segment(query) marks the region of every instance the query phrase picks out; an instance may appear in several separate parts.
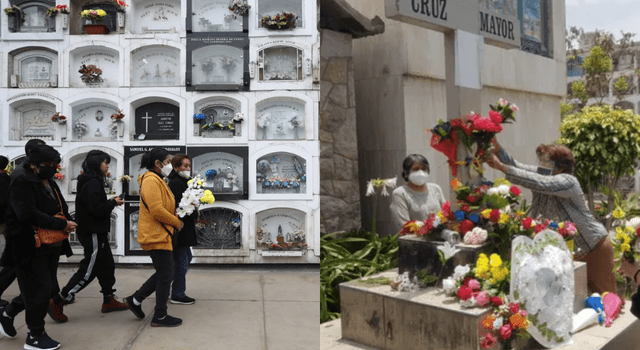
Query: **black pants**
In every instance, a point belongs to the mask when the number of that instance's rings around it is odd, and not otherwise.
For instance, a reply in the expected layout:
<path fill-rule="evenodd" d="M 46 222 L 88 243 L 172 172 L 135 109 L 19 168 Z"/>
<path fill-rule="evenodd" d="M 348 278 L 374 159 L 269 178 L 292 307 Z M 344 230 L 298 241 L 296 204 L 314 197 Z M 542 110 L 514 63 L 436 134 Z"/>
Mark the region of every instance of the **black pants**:
<path fill-rule="evenodd" d="M 171 284 L 174 276 L 174 268 L 173 255 L 172 251 L 164 250 L 151 250 L 150 255 L 156 272 L 134 293 L 135 299 L 141 302 L 156 291 L 156 296 L 155 317 L 161 318 L 167 315 L 167 302 L 169 297 Z"/>
<path fill-rule="evenodd" d="M 4 293 L 17 277 L 15 269 L 12 265 L 7 267 L 2 267 L 0 271 L 0 296 Z"/>
<path fill-rule="evenodd" d="M 114 290 L 113 287 L 115 283 L 115 264 L 106 234 L 100 234 L 94 233 L 89 236 L 79 236 L 79 240 L 84 249 L 84 257 L 80 262 L 79 268 L 62 289 L 61 293 L 62 297 L 68 300 L 72 300 L 74 296 L 88 285 L 97 277 L 99 283 L 102 289 L 101 292 L 106 296 L 113 294 Z"/>
<path fill-rule="evenodd" d="M 32 335 L 38 335 L 44 332 L 45 319 L 52 291 L 56 282 L 56 276 L 61 247 L 57 247 L 48 245 L 44 245 L 36 249 L 34 255 L 28 259 L 20 259 L 16 258 L 16 251 L 14 250 L 15 269 L 21 294 L 12 300 L 5 310 L 10 317 L 14 317 L 21 311 L 26 310 L 25 321 Z"/>

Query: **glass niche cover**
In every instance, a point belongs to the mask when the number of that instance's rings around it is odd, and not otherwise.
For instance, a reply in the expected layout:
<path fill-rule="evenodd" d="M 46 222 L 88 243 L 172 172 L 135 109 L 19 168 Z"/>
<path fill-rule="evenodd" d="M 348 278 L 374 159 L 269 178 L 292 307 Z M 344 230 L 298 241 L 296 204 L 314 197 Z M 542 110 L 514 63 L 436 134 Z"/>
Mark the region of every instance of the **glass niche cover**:
<path fill-rule="evenodd" d="M 180 53 L 178 49 L 167 46 L 153 46 L 149 47 L 143 47 L 132 51 L 131 82 L 132 86 L 176 86 L 180 85 Z"/>
<path fill-rule="evenodd" d="M 62 168 L 60 172 L 69 177 L 69 191 L 75 194 L 77 191 L 78 176 L 83 174 L 82 164 L 86 158 L 87 153 L 81 153 L 71 158 L 70 160 L 68 169 Z M 121 189 L 116 187 L 117 180 L 115 174 L 117 174 L 120 165 L 118 159 L 111 154 L 110 168 L 104 180 L 103 185 L 105 193 L 109 195 L 115 195 L 117 190 Z M 109 150 L 98 147 L 94 148 L 109 153 Z"/>
<path fill-rule="evenodd" d="M 212 207 L 214 208 L 200 209 L 196 224 L 196 232 L 197 246 L 194 248 L 213 249 L 238 249 L 242 248 L 242 234 L 241 230 L 242 224 L 242 214 L 232 209 L 219 207 Z"/>
<path fill-rule="evenodd" d="M 248 199 L 248 170 L 247 166 L 248 152 L 248 147 L 188 147 L 188 153 L 191 158 L 192 167 L 191 167 L 193 175 L 199 174 L 203 179 L 206 179 L 207 189 L 211 190 L 217 201 L 218 200 Z"/>
<path fill-rule="evenodd" d="M 110 116 L 118 111 L 117 106 L 104 103 L 92 103 L 90 104 L 83 104 L 72 108 L 72 130 L 73 140 L 82 141 L 117 141 L 117 123 Z"/>
<path fill-rule="evenodd" d="M 129 202 L 125 203 L 125 255 L 149 255 L 146 251 L 142 249 L 137 239 L 138 235 L 138 222 L 139 216 L 140 202 L 139 201 L 135 202 Z"/>
<path fill-rule="evenodd" d="M 243 22 L 245 17 L 234 14 L 229 8 L 230 2 L 226 0 L 191 0 L 191 32 L 242 32 L 244 28 Z"/>
<path fill-rule="evenodd" d="M 125 175 L 129 176 L 130 180 L 126 180 L 122 178 L 117 179 L 122 183 L 122 190 L 126 195 L 128 200 L 131 197 L 137 198 L 140 194 L 140 189 L 137 178 L 147 172 L 147 169 L 140 166 L 143 155 L 156 147 L 163 148 L 169 152 L 170 156 L 173 156 L 177 154 L 186 154 L 186 146 L 146 146 L 144 147 L 125 147 L 124 152 L 125 165 L 124 170 Z"/>
<path fill-rule="evenodd" d="M 280 140 L 293 139 L 291 140 L 305 139 L 305 105 L 299 101 L 291 99 L 292 100 L 278 100 L 265 102 L 258 105 L 256 122 L 257 140 Z"/>
<path fill-rule="evenodd" d="M 245 36 L 227 36 L 223 37 L 205 36 L 201 34 L 194 34 L 187 38 L 187 72 L 186 83 L 188 91 L 205 90 L 233 91 L 242 90 L 247 90 L 249 85 L 248 58 L 248 51 L 249 39 Z"/>
<path fill-rule="evenodd" d="M 307 190 L 306 178 L 306 160 L 299 156 L 290 153 L 280 152 L 266 155 L 258 159 L 256 163 L 256 189 L 257 193 L 268 194 L 266 193 L 279 194 L 306 194 Z"/>
<path fill-rule="evenodd" d="M 256 236 L 256 247 L 261 250 L 305 250 L 307 246 L 306 241 L 306 214 L 298 210 L 287 208 L 279 208 L 264 211 L 256 214 L 256 223 L 257 227 Z"/>
<path fill-rule="evenodd" d="M 303 72 L 303 51 L 295 47 L 287 46 L 275 46 L 263 50 L 259 52 L 259 81 L 300 81 L 304 79 Z"/>

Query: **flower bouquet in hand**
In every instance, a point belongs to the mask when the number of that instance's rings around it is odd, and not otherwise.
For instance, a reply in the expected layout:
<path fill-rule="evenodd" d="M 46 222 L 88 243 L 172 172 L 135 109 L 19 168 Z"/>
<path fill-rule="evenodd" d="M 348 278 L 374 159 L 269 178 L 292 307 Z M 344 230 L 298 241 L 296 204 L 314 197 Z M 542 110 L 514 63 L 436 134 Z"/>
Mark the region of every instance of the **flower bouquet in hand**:
<path fill-rule="evenodd" d="M 176 211 L 180 218 L 190 215 L 203 204 L 212 204 L 215 202 L 215 198 L 210 190 L 206 190 L 203 188 L 207 187 L 207 183 L 202 178 L 199 174 L 187 182 L 188 187 L 183 194 L 182 198 Z"/>

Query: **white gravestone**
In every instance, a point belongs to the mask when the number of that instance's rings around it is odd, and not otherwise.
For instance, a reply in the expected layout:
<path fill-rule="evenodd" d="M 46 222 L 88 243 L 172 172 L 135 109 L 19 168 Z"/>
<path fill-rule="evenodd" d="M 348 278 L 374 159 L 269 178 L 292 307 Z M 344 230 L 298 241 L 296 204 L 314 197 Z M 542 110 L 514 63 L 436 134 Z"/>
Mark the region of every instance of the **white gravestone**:
<path fill-rule="evenodd" d="M 119 60 L 119 52 L 102 46 L 90 46 L 80 48 L 72 52 L 71 56 L 69 83 L 70 87 L 77 88 L 84 88 L 119 87 L 118 75 L 120 75 Z M 89 82 L 82 81 L 82 74 L 78 72 L 83 65 L 87 66 L 94 65 L 102 71 L 99 81 Z"/>
<path fill-rule="evenodd" d="M 244 53 L 242 49 L 227 45 L 209 45 L 192 51 L 193 72 L 193 85 L 206 84 L 228 84 L 243 85 L 244 63 L 243 57 Z"/>
<path fill-rule="evenodd" d="M 295 47 L 285 46 L 270 47 L 260 51 L 258 64 L 260 81 L 297 81 L 305 79 L 302 72 L 303 60 L 303 51 Z"/>
<path fill-rule="evenodd" d="M 147 46 L 132 51 L 132 58 L 131 81 L 132 86 L 179 86 L 180 80 L 180 53 L 178 49 L 167 46 Z"/>
<path fill-rule="evenodd" d="M 72 134 L 74 140 L 91 141 L 117 141 L 117 126 L 112 121 L 110 116 L 118 110 L 117 106 L 104 103 L 91 103 L 89 104 L 83 104 L 73 107 L 71 120 L 72 124 Z"/>
<path fill-rule="evenodd" d="M 261 249 L 268 248 L 271 243 L 276 244 L 279 242 L 290 243 L 296 247 L 298 243 L 303 244 L 306 242 L 305 227 L 305 213 L 294 209 L 286 208 L 288 209 L 272 209 L 257 213 L 256 218 L 257 231 L 256 234 L 256 248 Z"/>
<path fill-rule="evenodd" d="M 292 99 L 288 100 L 270 101 L 265 103 L 261 103 L 258 107 L 256 120 L 257 126 L 256 130 L 257 132 L 256 139 L 263 140 L 304 139 L 305 137 L 304 127 L 305 115 L 305 108 L 304 104 L 298 101 Z"/>
<path fill-rule="evenodd" d="M 172 0 L 164 0 L 162 1 L 152 0 L 139 3 L 136 3 L 135 17 L 141 20 L 134 21 L 133 28 L 134 33 L 138 34 L 153 33 L 176 33 L 182 30 L 183 17 L 181 13 L 181 6 L 180 1 Z"/>
<path fill-rule="evenodd" d="M 256 170 L 257 178 L 256 189 L 257 193 L 271 193 L 275 194 L 296 193 L 307 193 L 306 178 L 306 159 L 289 153 L 281 152 L 268 154 L 258 159 L 256 165 Z"/>
<path fill-rule="evenodd" d="M 58 82 L 58 57 L 56 53 L 46 50 L 36 49 L 20 52 L 13 57 L 13 64 L 12 83 L 14 79 L 18 87 L 23 88 L 41 88 L 56 87 Z"/>
<path fill-rule="evenodd" d="M 231 32 L 229 31 L 240 32 L 243 30 L 243 18 L 240 16 L 233 16 L 233 13 L 229 9 L 229 1 L 225 0 L 193 0 L 192 17 L 192 31 L 195 32 Z"/>
<path fill-rule="evenodd" d="M 530 324 L 528 331 L 539 343 L 546 347 L 551 348 L 572 343 L 571 337 L 574 297 L 574 270 L 571 255 L 561 235 L 554 231 L 546 230 L 537 234 L 533 241 L 530 237 L 518 236 L 512 242 L 510 300 L 525 304 Z"/>
<path fill-rule="evenodd" d="M 47 141 L 54 141 L 56 132 L 54 123 L 51 120 L 51 116 L 55 114 L 55 107 L 51 103 L 35 102 L 22 104 L 14 108 L 14 118 L 10 118 L 10 139 L 16 141 L 37 138 Z"/>

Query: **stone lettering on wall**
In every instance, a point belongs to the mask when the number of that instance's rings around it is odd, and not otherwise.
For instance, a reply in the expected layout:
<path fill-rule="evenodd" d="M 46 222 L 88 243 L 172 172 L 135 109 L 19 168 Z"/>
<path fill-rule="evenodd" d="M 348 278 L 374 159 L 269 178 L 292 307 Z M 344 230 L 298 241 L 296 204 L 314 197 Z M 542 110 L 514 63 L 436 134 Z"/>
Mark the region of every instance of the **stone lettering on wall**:
<path fill-rule="evenodd" d="M 110 87 L 115 87 L 119 86 L 119 77 L 121 71 L 119 67 L 119 53 L 106 47 L 94 46 L 89 47 L 85 47 L 74 50 L 71 54 L 70 72 L 69 83 L 71 87 L 79 88 Z M 79 72 L 83 65 L 87 67 L 92 65 L 99 69 L 101 73 L 97 79 L 86 79 L 86 74 L 83 79 L 83 74 Z"/>
<path fill-rule="evenodd" d="M 305 115 L 305 107 L 303 103 L 295 100 L 264 102 L 258 106 L 256 119 L 257 127 L 257 132 L 256 139 L 263 140 L 286 139 L 304 139 L 305 135 L 304 129 Z"/>
<path fill-rule="evenodd" d="M 181 12 L 181 5 L 179 1 L 171 0 L 152 0 L 136 4 L 136 8 L 140 8 L 139 12 L 136 10 L 138 20 L 134 21 L 135 28 L 134 33 L 177 33 L 182 27 L 182 22 L 183 18 Z"/>

